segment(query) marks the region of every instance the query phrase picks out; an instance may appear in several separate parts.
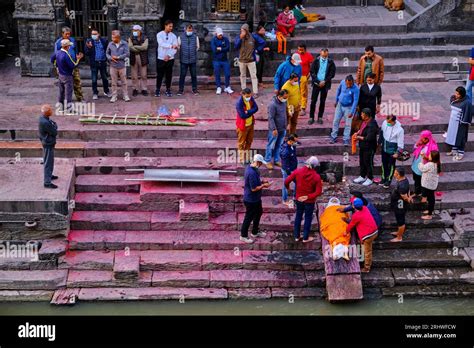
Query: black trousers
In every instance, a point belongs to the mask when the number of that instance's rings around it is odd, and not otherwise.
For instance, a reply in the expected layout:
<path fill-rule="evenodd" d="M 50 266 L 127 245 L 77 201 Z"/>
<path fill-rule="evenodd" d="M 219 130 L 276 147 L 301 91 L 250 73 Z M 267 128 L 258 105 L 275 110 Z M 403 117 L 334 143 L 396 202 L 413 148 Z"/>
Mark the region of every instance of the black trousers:
<path fill-rule="evenodd" d="M 257 63 L 256 64 L 257 75 L 258 83 L 263 83 L 263 73 L 265 62 L 265 55 L 263 52 L 260 56 L 259 62 Z"/>
<path fill-rule="evenodd" d="M 244 218 L 241 229 L 241 237 L 248 238 L 248 231 L 251 223 L 253 222 L 252 234 L 256 235 L 259 231 L 259 225 L 261 217 L 263 213 L 262 201 L 254 203 L 244 202 L 246 209 L 245 217 Z"/>
<path fill-rule="evenodd" d="M 44 177 L 44 184 L 51 184 L 52 177 L 54 168 L 54 146 L 44 146 L 43 149 L 43 155 Z"/>
<path fill-rule="evenodd" d="M 382 161 L 382 181 L 387 181 L 390 183 L 392 180 L 395 168 L 396 163 L 396 159 L 392 155 L 382 151 L 382 157 L 381 155 Z"/>
<path fill-rule="evenodd" d="M 413 177 L 415 190 L 415 194 L 417 195 L 422 194 L 421 177 L 422 176 L 415 174 L 417 173 L 413 173 Z"/>
<path fill-rule="evenodd" d="M 174 59 L 173 59 L 166 61 L 158 59 L 157 62 L 157 69 L 156 90 L 160 91 L 162 85 L 163 79 L 164 77 L 165 79 L 166 90 L 170 90 L 171 88 Z"/>
<path fill-rule="evenodd" d="M 360 176 L 364 178 L 369 178 L 367 179 L 373 180 L 373 169 L 374 151 L 371 149 L 361 149 L 359 154 L 360 166 Z"/>
<path fill-rule="evenodd" d="M 313 83 L 312 86 L 312 90 L 310 106 L 310 119 L 314 119 L 315 112 L 317 100 L 319 95 L 320 95 L 320 101 L 319 108 L 318 119 L 321 119 L 323 117 L 325 109 L 325 105 L 328 93 L 328 90 L 326 86 L 325 86 L 321 88 L 317 85 Z"/>
<path fill-rule="evenodd" d="M 427 198 L 428 206 L 428 215 L 432 215 L 434 210 L 435 204 L 435 190 L 431 190 L 424 187 L 422 189 L 422 195 Z"/>

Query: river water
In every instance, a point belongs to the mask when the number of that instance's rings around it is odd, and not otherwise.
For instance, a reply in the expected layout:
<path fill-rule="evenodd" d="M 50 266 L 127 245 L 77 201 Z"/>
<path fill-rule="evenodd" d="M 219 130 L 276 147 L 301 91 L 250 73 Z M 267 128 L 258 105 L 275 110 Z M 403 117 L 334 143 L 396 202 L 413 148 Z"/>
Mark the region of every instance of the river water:
<path fill-rule="evenodd" d="M 384 298 L 375 300 L 365 300 L 357 303 L 345 304 L 331 304 L 324 300 L 296 299 L 291 303 L 287 300 L 239 300 L 217 301 L 187 301 L 183 303 L 176 301 L 146 301 L 124 302 L 80 302 L 73 306 L 57 306 L 44 302 L 0 303 L 0 315 L 135 315 L 286 315 L 414 315 L 474 315 L 474 299 L 404 299 L 403 303 L 399 303 L 398 298 Z"/>

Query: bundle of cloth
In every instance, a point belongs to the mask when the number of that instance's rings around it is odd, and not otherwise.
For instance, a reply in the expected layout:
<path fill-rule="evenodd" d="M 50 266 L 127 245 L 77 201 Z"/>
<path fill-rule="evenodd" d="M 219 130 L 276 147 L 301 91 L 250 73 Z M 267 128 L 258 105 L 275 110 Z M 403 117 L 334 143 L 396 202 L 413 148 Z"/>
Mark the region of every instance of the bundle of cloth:
<path fill-rule="evenodd" d="M 327 204 L 325 209 L 320 218 L 320 230 L 322 235 L 328 242 L 331 248 L 331 254 L 334 260 L 342 258 L 349 260 L 349 255 L 348 255 L 350 239 L 351 238 L 350 234 L 346 235 L 345 234 L 348 223 L 346 221 L 348 218 L 348 214 L 341 211 L 346 207 L 342 206 L 338 198 L 332 197 Z"/>

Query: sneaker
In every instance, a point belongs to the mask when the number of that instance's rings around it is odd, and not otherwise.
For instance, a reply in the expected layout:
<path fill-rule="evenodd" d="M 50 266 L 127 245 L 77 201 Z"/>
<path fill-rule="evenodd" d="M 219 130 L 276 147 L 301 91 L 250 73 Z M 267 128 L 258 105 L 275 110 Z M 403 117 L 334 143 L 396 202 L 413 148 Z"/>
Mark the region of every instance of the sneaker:
<path fill-rule="evenodd" d="M 448 156 L 456 156 L 457 154 L 457 152 L 455 151 L 451 151 L 445 154 Z"/>
<path fill-rule="evenodd" d="M 264 232 L 259 231 L 255 236 L 252 232 L 251 235 L 254 238 L 264 238 L 267 234 Z"/>
<path fill-rule="evenodd" d="M 231 89 L 230 85 L 228 88 L 227 86 L 224 90 L 225 92 L 229 94 L 233 94 L 235 92 Z"/>
<path fill-rule="evenodd" d="M 330 144 L 334 144 L 338 141 L 337 140 L 336 138 L 330 138 L 329 144 L 330 142 Z"/>
<path fill-rule="evenodd" d="M 392 184 L 388 181 L 384 181 L 382 185 L 384 189 L 388 189 L 390 188 L 390 184 Z"/>
<path fill-rule="evenodd" d="M 323 123 L 323 119 L 322 118 L 318 118 L 317 121 L 318 124 L 322 125 Z"/>
<path fill-rule="evenodd" d="M 367 178 L 364 178 L 360 176 L 359 177 L 353 180 L 353 182 L 359 184 L 367 180 L 365 179 Z"/>
<path fill-rule="evenodd" d="M 240 240 L 241 241 L 248 244 L 252 244 L 254 241 L 252 239 L 243 237 L 241 235 Z"/>
<path fill-rule="evenodd" d="M 150 93 L 146 90 L 142 90 L 141 94 L 144 96 L 148 96 L 149 94 Z"/>
<path fill-rule="evenodd" d="M 308 125 L 310 125 L 314 124 L 315 120 L 314 122 L 314 119 L 310 118 L 308 121 Z"/>
<path fill-rule="evenodd" d="M 367 178 L 363 183 L 362 185 L 365 186 L 369 186 L 373 184 L 373 181 Z"/>
<path fill-rule="evenodd" d="M 138 97 L 138 90 L 134 89 L 132 93 L 132 96 L 136 97 L 137 95 Z"/>
<path fill-rule="evenodd" d="M 182 96 L 184 93 L 184 91 L 178 91 L 177 96 Z"/>
<path fill-rule="evenodd" d="M 98 95 L 97 94 L 93 94 L 92 100 L 93 99 L 94 100 L 98 100 Z"/>
<path fill-rule="evenodd" d="M 105 92 L 102 94 L 106 97 L 111 98 L 112 96 L 111 92 Z"/>
<path fill-rule="evenodd" d="M 123 99 L 125 102 L 129 102 L 131 100 L 129 96 L 127 95 L 128 96 L 124 96 Z"/>
<path fill-rule="evenodd" d="M 161 92 L 157 90 L 156 92 L 155 90 L 155 95 L 153 96 L 157 97 L 161 97 Z"/>
<path fill-rule="evenodd" d="M 198 90 L 193 90 L 192 94 L 193 92 L 193 95 L 198 96 L 200 94 Z"/>
<path fill-rule="evenodd" d="M 453 161 L 461 161 L 463 159 L 464 155 L 465 154 L 458 154 L 453 157 Z"/>
<path fill-rule="evenodd" d="M 344 146 L 349 146 L 350 144 L 350 142 L 348 140 L 344 140 L 343 143 Z"/>
<path fill-rule="evenodd" d="M 167 90 L 165 94 L 167 95 L 165 96 L 169 98 L 172 97 L 172 93 L 171 90 Z"/>
<path fill-rule="evenodd" d="M 305 109 L 301 109 L 299 116 L 305 116 L 306 114 L 306 110 Z"/>
<path fill-rule="evenodd" d="M 216 94 L 219 95 L 221 95 L 222 91 L 222 88 L 220 87 L 219 86 L 216 90 Z"/>
<path fill-rule="evenodd" d="M 110 100 L 111 103 L 115 103 L 117 100 L 117 96 L 112 96 L 112 98 Z"/>
<path fill-rule="evenodd" d="M 58 186 L 52 183 L 48 184 L 44 184 L 44 188 L 54 189 L 58 188 Z"/>

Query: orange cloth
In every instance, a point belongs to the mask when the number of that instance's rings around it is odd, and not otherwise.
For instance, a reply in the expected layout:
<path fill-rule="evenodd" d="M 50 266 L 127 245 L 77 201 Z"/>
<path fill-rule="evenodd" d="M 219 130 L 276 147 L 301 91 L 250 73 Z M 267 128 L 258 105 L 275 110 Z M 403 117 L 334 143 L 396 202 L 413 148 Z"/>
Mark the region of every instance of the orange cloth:
<path fill-rule="evenodd" d="M 351 142 L 352 148 L 351 148 L 353 156 L 355 153 L 356 155 L 357 149 L 357 141 L 358 141 L 357 139 L 358 133 L 354 133 L 351 138 Z"/>
<path fill-rule="evenodd" d="M 282 53 L 286 55 L 287 51 L 287 40 L 285 36 L 280 32 L 277 32 L 276 36 L 278 41 L 278 53 Z"/>
<path fill-rule="evenodd" d="M 342 212 L 338 212 L 337 209 L 345 207 L 338 205 L 333 206 L 327 207 L 321 215 L 320 220 L 320 230 L 323 237 L 328 241 L 332 248 L 338 244 L 349 245 L 351 236 L 350 235 L 344 236 L 348 224 L 341 219 L 348 216 L 347 214 Z"/>

